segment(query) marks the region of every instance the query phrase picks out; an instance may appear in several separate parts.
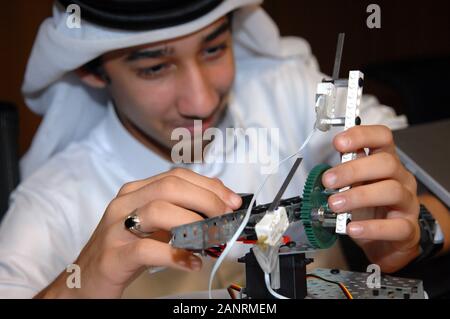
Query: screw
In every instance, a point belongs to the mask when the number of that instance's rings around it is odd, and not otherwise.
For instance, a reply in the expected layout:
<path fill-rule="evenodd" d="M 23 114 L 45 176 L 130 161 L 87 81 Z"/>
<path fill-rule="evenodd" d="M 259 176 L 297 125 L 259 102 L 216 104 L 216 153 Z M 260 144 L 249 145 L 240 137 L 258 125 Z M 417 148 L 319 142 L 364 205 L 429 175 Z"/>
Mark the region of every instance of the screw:
<path fill-rule="evenodd" d="M 335 275 L 340 273 L 340 270 L 338 269 L 332 269 L 331 268 L 330 273 Z"/>
<path fill-rule="evenodd" d="M 359 79 L 358 83 L 359 87 L 363 87 L 364 83 L 364 79 L 363 78 L 359 78 Z"/>

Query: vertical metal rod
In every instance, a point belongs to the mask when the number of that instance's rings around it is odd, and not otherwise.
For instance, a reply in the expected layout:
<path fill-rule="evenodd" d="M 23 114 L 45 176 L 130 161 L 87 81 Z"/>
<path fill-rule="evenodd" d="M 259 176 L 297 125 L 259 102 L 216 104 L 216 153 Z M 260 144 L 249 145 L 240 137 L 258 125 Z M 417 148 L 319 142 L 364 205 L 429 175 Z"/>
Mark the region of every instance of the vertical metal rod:
<path fill-rule="evenodd" d="M 339 33 L 337 45 L 335 60 L 333 71 L 333 81 L 335 81 L 339 79 L 339 77 L 341 62 L 345 37 L 345 33 Z"/>
<path fill-rule="evenodd" d="M 283 183 L 274 200 L 270 206 L 268 210 L 268 212 L 272 212 L 277 208 L 284 193 L 291 181 L 293 176 L 297 170 L 303 159 L 303 158 L 298 157 L 292 167 L 289 173 Z"/>

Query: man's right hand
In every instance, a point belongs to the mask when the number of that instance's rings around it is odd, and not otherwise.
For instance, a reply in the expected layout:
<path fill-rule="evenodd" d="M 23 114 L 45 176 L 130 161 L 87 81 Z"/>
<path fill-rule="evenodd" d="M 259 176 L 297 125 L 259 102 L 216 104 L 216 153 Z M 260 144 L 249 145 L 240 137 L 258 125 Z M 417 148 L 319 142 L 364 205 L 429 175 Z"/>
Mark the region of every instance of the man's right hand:
<path fill-rule="evenodd" d="M 125 184 L 108 206 L 97 228 L 75 262 L 81 268 L 81 288 L 68 288 L 66 284 L 68 273 L 63 271 L 54 282 L 35 297 L 38 298 L 119 298 L 128 284 L 149 266 L 165 266 L 190 271 L 201 270 L 201 259 L 190 252 L 172 247 L 168 243 L 170 236 L 170 228 L 197 221 L 203 218 L 195 212 L 201 212 L 210 218 L 237 209 L 241 206 L 241 198 L 225 186 L 220 180 L 201 176 L 189 170 L 178 168 L 147 179 Z M 155 232 L 150 237 L 141 238 L 133 234 L 124 227 L 124 220 L 133 212 L 137 214 L 141 222 L 141 230 L 145 232 Z"/>

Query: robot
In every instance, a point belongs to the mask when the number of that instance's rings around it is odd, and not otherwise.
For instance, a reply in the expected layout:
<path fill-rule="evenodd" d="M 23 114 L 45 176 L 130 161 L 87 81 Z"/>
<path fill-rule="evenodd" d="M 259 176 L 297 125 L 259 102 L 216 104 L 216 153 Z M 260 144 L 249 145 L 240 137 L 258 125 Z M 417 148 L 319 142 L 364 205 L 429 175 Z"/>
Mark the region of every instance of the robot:
<path fill-rule="evenodd" d="M 245 263 L 246 279 L 246 288 L 239 288 L 239 298 L 268 299 L 278 296 L 297 299 L 316 298 L 410 299 L 423 299 L 425 295 L 421 280 L 399 278 L 382 275 L 377 285 L 368 285 L 371 273 L 359 273 L 334 269 L 317 269 L 309 275 L 306 271 L 306 265 L 314 260 L 308 256 L 316 250 L 331 248 L 339 236 L 345 236 L 347 223 L 351 222 L 352 216 L 350 212 L 338 214 L 331 211 L 328 206 L 328 197 L 336 193 L 348 190 L 350 186 L 338 190 L 325 188 L 321 182 L 323 173 L 331 167 L 325 164 L 319 164 L 311 170 L 306 180 L 301 196 L 285 199 L 281 199 L 294 174 L 302 160 L 299 156 L 295 162 L 274 200 L 270 203 L 252 207 L 250 217 L 238 240 L 244 243 L 276 248 L 277 270 L 275 289 L 271 292 L 254 248 L 237 261 Z M 350 71 L 348 79 L 339 79 L 339 73 L 345 35 L 339 34 L 332 79 L 318 83 L 315 106 L 316 116 L 315 129 L 325 132 L 336 126 L 343 126 L 345 130 L 361 124 L 358 112 L 361 101 L 365 75 L 359 71 Z M 248 210 L 253 194 L 241 194 L 244 203 L 240 209 L 231 213 L 178 227 L 172 229 L 172 246 L 189 250 L 214 257 L 218 257 L 227 243 L 237 231 Z M 336 98 L 338 88 L 347 88 L 347 96 L 345 114 L 337 115 Z M 356 159 L 356 153 L 342 154 L 342 163 Z"/>

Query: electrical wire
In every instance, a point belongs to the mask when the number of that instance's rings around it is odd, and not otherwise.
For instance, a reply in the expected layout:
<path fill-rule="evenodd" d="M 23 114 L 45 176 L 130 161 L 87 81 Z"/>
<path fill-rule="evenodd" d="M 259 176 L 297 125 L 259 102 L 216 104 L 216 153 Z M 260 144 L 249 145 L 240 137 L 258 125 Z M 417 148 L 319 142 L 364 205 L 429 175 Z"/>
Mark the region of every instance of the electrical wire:
<path fill-rule="evenodd" d="M 208 249 L 204 250 L 207 255 L 214 258 L 219 258 L 224 249 L 226 245 L 220 245 L 218 246 L 212 247 Z"/>
<path fill-rule="evenodd" d="M 267 290 L 271 293 L 271 295 L 278 299 L 291 299 L 287 297 L 277 293 L 277 292 L 272 289 L 270 281 L 270 277 L 268 273 L 265 273 L 264 276 L 266 286 Z"/>
<path fill-rule="evenodd" d="M 329 280 L 320 276 L 312 274 L 309 274 L 305 277 L 309 278 L 313 278 L 317 279 L 330 283 L 337 285 L 342 291 L 348 300 L 349 299 L 354 299 L 352 295 L 348 289 L 345 285 L 339 282 L 335 281 Z"/>
<path fill-rule="evenodd" d="M 215 275 L 223 261 L 231 250 L 234 244 L 238 239 L 240 235 L 246 226 L 249 220 L 253 206 L 255 202 L 257 197 L 270 177 L 271 177 L 282 164 L 296 156 L 300 155 L 300 154 L 309 142 L 316 131 L 315 127 L 307 137 L 304 142 L 298 150 L 293 154 L 280 161 L 273 169 L 264 179 L 253 196 L 246 213 L 239 227 L 227 244 L 225 248 L 216 261 L 210 274 L 208 289 L 208 293 L 209 299 L 212 299 L 212 285 Z"/>
<path fill-rule="evenodd" d="M 235 284 L 231 284 L 227 289 L 227 290 L 229 294 L 232 299 L 236 299 L 235 293 L 234 293 L 235 291 L 240 292 L 241 292 L 242 288 L 241 286 Z"/>
<path fill-rule="evenodd" d="M 227 289 L 229 296 L 230 294 L 231 299 L 237 299 L 235 295 L 235 291 L 229 287 Z"/>

